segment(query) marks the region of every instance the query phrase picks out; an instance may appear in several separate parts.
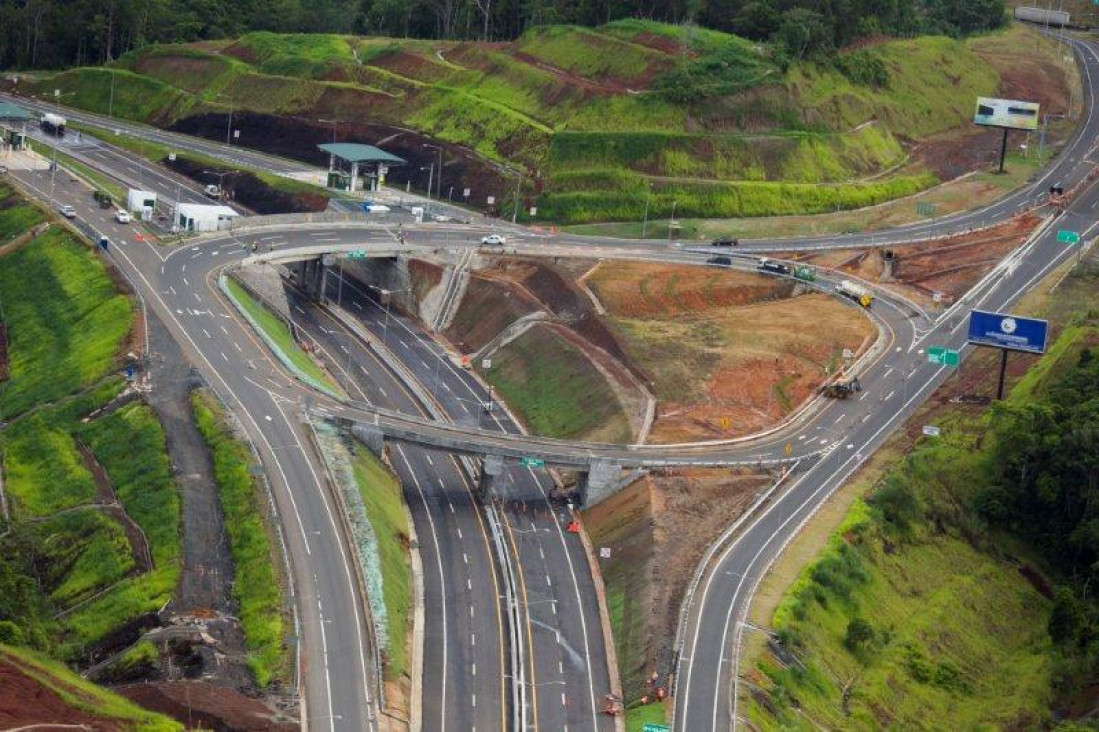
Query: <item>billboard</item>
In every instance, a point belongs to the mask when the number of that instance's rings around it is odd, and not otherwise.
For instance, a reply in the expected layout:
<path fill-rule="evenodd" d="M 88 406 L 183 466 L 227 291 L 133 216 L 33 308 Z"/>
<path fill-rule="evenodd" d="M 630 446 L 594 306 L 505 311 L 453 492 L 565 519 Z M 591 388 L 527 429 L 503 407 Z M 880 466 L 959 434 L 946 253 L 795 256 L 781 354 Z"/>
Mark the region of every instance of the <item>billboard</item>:
<path fill-rule="evenodd" d="M 1003 313 L 997 313 L 974 310 L 970 314 L 967 341 L 974 344 L 1039 354 L 1045 353 L 1048 330 L 1048 322 L 1044 320 L 1025 318 Z"/>
<path fill-rule="evenodd" d="M 1036 130 L 1038 126 L 1040 105 L 1037 103 L 994 98 L 978 97 L 976 110 L 973 124 L 1023 130 Z"/>

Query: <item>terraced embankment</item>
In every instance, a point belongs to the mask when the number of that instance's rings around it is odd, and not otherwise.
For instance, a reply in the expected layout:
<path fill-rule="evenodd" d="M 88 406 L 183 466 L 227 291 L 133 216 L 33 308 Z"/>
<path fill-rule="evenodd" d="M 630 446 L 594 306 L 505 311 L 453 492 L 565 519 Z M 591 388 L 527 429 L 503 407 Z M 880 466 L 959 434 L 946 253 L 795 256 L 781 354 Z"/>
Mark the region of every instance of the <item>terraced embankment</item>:
<path fill-rule="evenodd" d="M 110 68 L 84 68 L 29 78 L 21 88 L 47 94 L 59 87 L 74 105 L 105 113 L 113 86 L 113 114 L 223 140 L 230 107 L 241 144 L 325 164 L 315 144 L 332 140 L 334 119 L 336 138 L 383 144 L 411 164 L 390 170 L 389 184 L 426 186 L 424 168 L 437 158 L 424 141 L 445 145 L 440 191 L 479 209 L 511 210 L 516 176 L 499 165 L 524 172 L 523 204 L 536 204 L 539 218 L 568 223 L 641 219 L 647 198 L 650 217 L 726 217 L 825 212 L 861 207 L 908 195 L 980 164 L 941 165 L 943 153 L 978 149 L 992 138 L 968 135 L 974 97 L 993 94 L 1039 100 L 1050 112 L 1064 112 L 1076 82 L 1056 46 L 1019 27 L 964 41 L 935 37 L 875 42 L 842 51 L 836 62 L 784 62 L 769 46 L 708 30 L 624 19 L 598 28 L 546 27 L 532 29 L 513 42 L 492 44 L 322 35 L 282 36 L 260 32 L 229 41 L 151 47 L 127 54 Z M 1026 45 L 1028 54 L 1003 52 Z"/>

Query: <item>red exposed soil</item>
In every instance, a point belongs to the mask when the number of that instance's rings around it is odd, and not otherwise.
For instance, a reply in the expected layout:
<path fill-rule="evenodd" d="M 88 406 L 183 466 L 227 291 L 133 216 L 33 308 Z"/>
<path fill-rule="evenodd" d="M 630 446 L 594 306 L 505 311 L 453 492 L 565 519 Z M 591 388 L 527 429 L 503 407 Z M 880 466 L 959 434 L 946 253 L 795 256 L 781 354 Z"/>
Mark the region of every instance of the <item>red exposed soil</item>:
<path fill-rule="evenodd" d="M 50 729 L 50 725 L 85 725 L 85 729 L 109 732 L 132 729 L 133 724 L 89 714 L 64 701 L 58 693 L 26 675 L 16 661 L 8 657 L 0 660 L 0 728 L 7 729 L 35 726 L 39 729 Z M 66 690 L 78 698 L 85 698 L 84 693 L 71 687 Z"/>
<path fill-rule="evenodd" d="M 270 710 L 258 700 L 246 697 L 235 691 L 199 681 L 165 682 L 135 685 L 118 689 L 119 693 L 146 708 L 172 717 L 192 727 L 198 728 L 223 730 L 291 732 L 298 729 L 298 725 L 277 719 Z"/>
<path fill-rule="evenodd" d="M 599 561 L 609 592 L 630 599 L 623 605 L 623 621 L 616 638 L 626 702 L 636 700 L 648 690 L 643 680 L 655 670 L 664 678 L 669 673 L 680 604 L 694 568 L 711 542 L 746 509 L 757 493 L 771 481 L 768 475 L 723 470 L 685 469 L 660 472 L 640 480 L 600 504 L 584 512 L 586 527 L 596 548 L 610 548 L 611 558 Z"/>
<path fill-rule="evenodd" d="M 1026 214 L 989 229 L 943 240 L 896 247 L 891 249 L 896 258 L 893 273 L 895 283 L 888 287 L 925 303 L 930 303 L 934 292 L 944 293 L 949 299 L 961 296 L 1005 256 L 1028 238 L 1041 221 L 1036 215 Z M 883 273 L 885 249 L 832 250 L 806 256 L 793 253 L 788 257 L 849 273 L 874 282 L 880 282 Z"/>
<path fill-rule="evenodd" d="M 226 197 L 237 202 L 261 215 L 316 212 L 324 211 L 328 205 L 328 196 L 320 193 L 291 193 L 274 188 L 252 173 L 235 171 L 228 168 L 220 169 L 190 159 L 183 155 L 178 155 L 174 161 L 165 159 L 160 162 L 171 170 L 204 184 L 218 182 L 217 174 L 204 172 L 208 170 L 227 173 L 220 178 Z"/>

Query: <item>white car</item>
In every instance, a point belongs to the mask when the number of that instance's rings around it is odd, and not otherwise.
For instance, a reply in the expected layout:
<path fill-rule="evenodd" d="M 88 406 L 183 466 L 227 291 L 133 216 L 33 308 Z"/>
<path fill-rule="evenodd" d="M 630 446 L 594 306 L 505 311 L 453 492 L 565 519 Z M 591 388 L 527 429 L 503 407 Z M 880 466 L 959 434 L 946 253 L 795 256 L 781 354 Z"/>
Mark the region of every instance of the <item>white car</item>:
<path fill-rule="evenodd" d="M 131 223 L 132 219 L 131 214 L 127 211 L 120 209 L 116 211 L 115 217 L 117 222 L 122 224 L 126 224 Z"/>
<path fill-rule="evenodd" d="M 58 210 L 64 217 L 69 218 L 75 218 L 76 214 L 76 211 L 74 207 L 70 205 L 65 204 L 59 206 Z"/>
<path fill-rule="evenodd" d="M 482 237 L 481 242 L 482 245 L 502 245 L 506 244 L 506 239 L 503 235 L 497 234 L 491 234 L 486 236 Z"/>

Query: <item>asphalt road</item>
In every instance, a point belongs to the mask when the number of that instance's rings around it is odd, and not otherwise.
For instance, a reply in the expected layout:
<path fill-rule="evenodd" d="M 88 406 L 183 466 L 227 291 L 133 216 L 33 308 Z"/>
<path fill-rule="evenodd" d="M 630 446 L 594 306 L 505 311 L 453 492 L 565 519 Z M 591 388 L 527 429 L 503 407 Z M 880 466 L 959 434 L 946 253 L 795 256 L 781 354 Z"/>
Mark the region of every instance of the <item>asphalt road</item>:
<path fill-rule="evenodd" d="M 422 719 L 425 729 L 498 729 L 506 726 L 505 683 L 505 654 L 499 573 L 483 515 L 472 494 L 468 477 L 453 455 L 415 445 L 393 445 L 389 460 L 402 482 L 418 536 L 424 572 L 425 654 Z M 291 311 L 296 325 L 318 345 L 344 388 L 355 398 L 411 413 L 423 413 L 423 408 L 400 380 L 338 319 L 310 299 L 291 293 Z"/>
<path fill-rule="evenodd" d="M 307 715 L 313 725 L 355 729 L 368 728 L 373 698 L 361 600 L 351 579 L 351 569 L 313 458 L 302 446 L 301 427 L 291 415 L 301 390 L 272 365 L 265 352 L 211 287 L 207 275 L 240 256 L 240 249 L 223 238 L 175 251 L 168 257 L 174 272 L 167 280 L 161 255 L 150 246 L 129 240 L 125 229 L 105 220 L 95 224 L 118 244 L 109 255 L 127 273 L 210 378 L 216 390 L 237 410 L 261 452 L 287 526 L 306 658 Z M 945 369 L 928 365 L 922 352 L 926 345 L 961 346 L 967 308 L 1004 309 L 1059 262 L 1073 255 L 1047 233 L 1010 265 L 1001 268 L 926 334 L 902 322 L 891 322 L 892 353 L 861 376 L 866 389 L 859 400 L 831 406 L 786 441 L 804 454 L 828 450 L 808 472 L 769 506 L 720 557 L 704 580 L 690 613 L 677 690 L 676 721 L 680 729 L 726 729 L 736 718 L 736 697 L 731 692 L 742 618 L 755 584 L 788 539 L 825 499 L 946 376 Z M 881 244 L 940 234 L 991 223 L 1041 198 L 1052 181 L 1070 187 L 1095 165 L 1087 159 L 1098 130 L 1092 114 L 1094 78 L 1099 62 L 1090 46 L 1074 42 L 1085 75 L 1087 113 L 1080 132 L 1043 177 L 988 209 L 873 234 L 748 244 L 747 249 Z M 1088 229 L 1097 200 L 1090 192 L 1074 204 L 1064 227 Z M 583 246 L 592 255 L 596 245 L 612 250 L 639 246 L 637 242 L 557 236 L 554 244 Z M 60 191 L 69 185 L 56 184 L 55 196 L 86 204 L 87 192 Z M 682 256 L 683 252 L 668 253 L 666 242 L 640 242 L 656 256 Z M 300 246 L 307 233 L 290 228 L 281 247 Z M 18 174 L 49 198 L 43 174 Z M 739 445 L 727 454 L 759 455 L 759 445 Z M 270 170 L 277 164 L 264 157 L 261 163 L 240 162 Z M 378 233 L 364 229 L 356 235 L 361 242 Z M 195 141 L 195 148 L 210 154 L 209 142 Z M 425 228 L 425 243 L 441 237 Z M 821 449 L 799 448 L 821 440 Z M 524 234 L 533 242 L 545 242 L 535 234 Z M 88 211 L 91 221 L 102 212 Z"/>
<path fill-rule="evenodd" d="M 567 535 L 568 510 L 549 501 L 552 482 L 545 472 L 509 464 L 496 489 L 497 502 L 521 571 L 520 597 L 530 658 L 528 695 L 530 719 L 548 729 L 613 729 L 613 720 L 601 714 L 603 696 L 610 692 L 610 681 L 594 586 L 579 538 Z M 519 433 L 519 429 L 504 410 L 498 408 L 486 413 L 482 405 L 492 401 L 486 389 L 467 371 L 454 366 L 450 355 L 409 319 L 383 308 L 366 285 L 338 271 L 329 283 L 328 297 L 339 307 L 354 316 L 408 368 L 452 422 L 502 433 Z"/>

